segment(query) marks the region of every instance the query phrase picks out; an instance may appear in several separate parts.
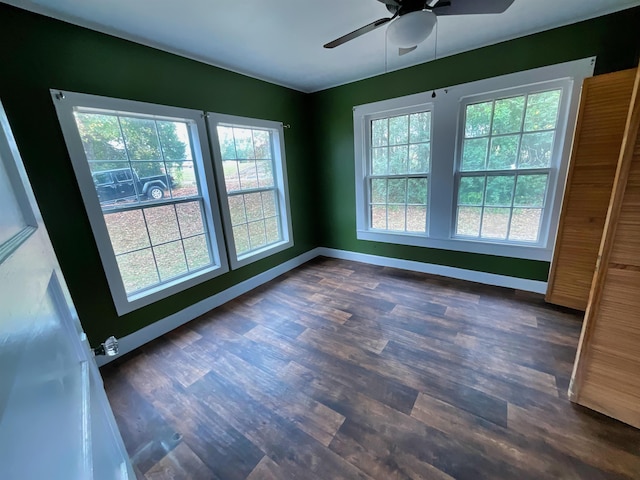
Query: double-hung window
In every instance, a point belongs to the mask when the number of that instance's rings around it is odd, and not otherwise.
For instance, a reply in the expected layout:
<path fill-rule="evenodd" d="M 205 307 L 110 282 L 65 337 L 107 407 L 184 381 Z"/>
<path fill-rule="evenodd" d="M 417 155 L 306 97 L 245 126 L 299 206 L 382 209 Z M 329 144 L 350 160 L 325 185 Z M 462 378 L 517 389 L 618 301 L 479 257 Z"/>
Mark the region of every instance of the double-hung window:
<path fill-rule="evenodd" d="M 541 237 L 541 227 L 548 225 L 549 208 L 545 210 L 545 205 L 550 199 L 549 186 L 554 184 L 559 154 L 556 140 L 558 125 L 558 115 L 563 93 L 568 90 L 557 83 L 528 88 L 519 94 L 482 100 L 477 98 L 469 99 L 463 103 L 463 133 L 457 172 L 456 237 L 538 244 Z"/>
<path fill-rule="evenodd" d="M 434 92 L 426 92 L 354 107 L 354 137 L 356 188 L 356 228 L 358 239 L 547 261 L 551 259 L 582 80 L 592 74 L 595 59 L 589 58 L 454 86 Z"/>
<path fill-rule="evenodd" d="M 425 233 L 427 229 L 427 197 L 430 161 L 431 113 L 427 106 L 422 106 L 414 112 L 372 119 L 370 123 L 371 150 L 367 165 L 366 183 L 369 191 L 368 219 L 372 230 L 400 232 L 418 232 Z"/>
<path fill-rule="evenodd" d="M 191 110 L 68 92 L 51 91 L 74 169 L 118 313 L 123 314 L 228 271 L 210 154 L 202 112 Z"/>
<path fill-rule="evenodd" d="M 293 243 L 289 206 L 283 131 L 282 123 L 220 114 L 208 113 L 208 120 L 216 161 L 218 185 L 221 196 L 223 219 L 229 247 L 229 257 L 232 268 L 237 268 L 290 247 Z"/>

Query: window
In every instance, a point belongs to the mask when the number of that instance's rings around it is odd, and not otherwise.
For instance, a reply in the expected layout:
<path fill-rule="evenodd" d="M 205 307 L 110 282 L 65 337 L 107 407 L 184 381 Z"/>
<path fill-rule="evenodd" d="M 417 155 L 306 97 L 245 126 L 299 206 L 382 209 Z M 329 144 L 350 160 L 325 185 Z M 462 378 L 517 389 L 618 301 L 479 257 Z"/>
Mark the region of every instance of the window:
<path fill-rule="evenodd" d="M 237 268 L 287 248 L 293 244 L 289 211 L 283 132 L 281 123 L 217 114 L 208 114 L 210 133 L 214 146 L 219 189 L 222 193 L 224 230 L 231 233 L 227 237 L 232 268 Z"/>
<path fill-rule="evenodd" d="M 227 271 L 222 231 L 218 218 L 214 181 L 202 112 L 73 93 L 52 91 L 56 107 L 74 168 L 118 312 L 122 314 Z"/>
<path fill-rule="evenodd" d="M 371 228 L 377 230 L 426 233 L 427 229 L 427 194 L 430 157 L 431 113 L 429 110 L 371 120 L 371 161 L 368 166 L 367 183 L 370 193 L 369 211 Z"/>
<path fill-rule="evenodd" d="M 459 162 L 456 226 L 455 234 L 464 237 L 537 243 L 540 238 L 540 230 L 549 183 L 562 89 L 554 89 L 465 105 L 464 135 Z"/>
<path fill-rule="evenodd" d="M 356 171 L 356 215 L 358 239 L 550 261 L 554 241 L 582 80 L 593 73 L 594 59 L 589 58 L 437 90 L 435 98 L 428 92 L 354 107 L 354 127 Z"/>

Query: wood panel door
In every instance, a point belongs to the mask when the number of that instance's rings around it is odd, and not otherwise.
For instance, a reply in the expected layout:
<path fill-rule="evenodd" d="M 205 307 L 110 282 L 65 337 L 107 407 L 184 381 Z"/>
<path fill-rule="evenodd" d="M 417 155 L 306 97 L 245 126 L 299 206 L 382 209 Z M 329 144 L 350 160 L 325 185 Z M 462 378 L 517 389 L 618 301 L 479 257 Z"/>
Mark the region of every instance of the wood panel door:
<path fill-rule="evenodd" d="M 579 112 L 561 213 L 546 297 L 547 302 L 585 311 L 587 304 L 617 165 L 634 83 L 635 69 L 587 78 L 584 82 Z"/>
<path fill-rule="evenodd" d="M 640 428 L 640 138 L 639 134 L 640 118 L 640 67 L 638 69 L 630 108 L 600 250 L 598 263 L 594 277 L 569 393 L 570 400 Z"/>

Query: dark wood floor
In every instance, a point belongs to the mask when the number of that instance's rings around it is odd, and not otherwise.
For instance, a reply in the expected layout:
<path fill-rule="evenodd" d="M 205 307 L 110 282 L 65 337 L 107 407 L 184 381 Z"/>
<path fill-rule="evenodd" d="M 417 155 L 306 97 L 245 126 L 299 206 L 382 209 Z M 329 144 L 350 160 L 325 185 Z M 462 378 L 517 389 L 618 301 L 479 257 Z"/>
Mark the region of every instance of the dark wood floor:
<path fill-rule="evenodd" d="M 364 264 L 321 258 L 313 261 L 147 345 L 126 358 L 103 369 L 106 389 L 128 450 L 141 478 L 156 479 L 447 479 L 640 478 L 640 431 L 568 402 L 566 393 L 580 330 L 581 315 L 545 305 L 541 296 Z"/>

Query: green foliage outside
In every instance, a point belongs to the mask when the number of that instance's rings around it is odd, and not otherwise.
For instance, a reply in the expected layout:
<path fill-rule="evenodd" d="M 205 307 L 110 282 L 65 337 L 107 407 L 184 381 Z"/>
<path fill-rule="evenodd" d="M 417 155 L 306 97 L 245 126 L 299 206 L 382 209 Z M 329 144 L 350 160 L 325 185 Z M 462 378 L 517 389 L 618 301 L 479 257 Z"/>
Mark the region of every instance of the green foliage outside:
<path fill-rule="evenodd" d="M 175 182 L 180 185 L 183 177 L 182 169 L 185 161 L 192 162 L 191 153 L 186 142 L 182 140 L 178 134 L 178 129 L 183 130 L 183 138 L 187 138 L 186 124 L 182 122 L 160 121 L 106 114 L 76 113 L 76 122 L 92 172 L 129 167 L 129 160 L 140 178 L 163 174 L 166 165 Z"/>

